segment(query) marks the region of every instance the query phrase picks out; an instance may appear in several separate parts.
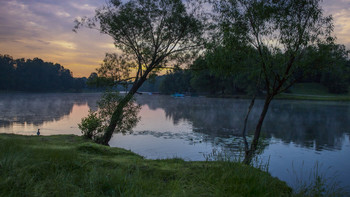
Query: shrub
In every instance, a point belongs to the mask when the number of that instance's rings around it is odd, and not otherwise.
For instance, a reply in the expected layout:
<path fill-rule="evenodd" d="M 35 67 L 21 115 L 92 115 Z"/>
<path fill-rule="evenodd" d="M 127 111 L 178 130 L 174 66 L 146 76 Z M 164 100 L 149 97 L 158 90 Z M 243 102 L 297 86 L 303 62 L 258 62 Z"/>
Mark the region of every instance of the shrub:
<path fill-rule="evenodd" d="M 97 142 L 98 142 L 103 134 L 104 130 L 108 127 L 110 120 L 114 111 L 123 97 L 117 92 L 108 91 L 103 94 L 101 98 L 97 103 L 98 107 L 98 111 L 90 111 L 88 116 L 82 119 L 81 123 L 78 126 L 84 136 Z M 118 122 L 114 132 L 118 133 L 120 132 L 125 133 L 129 131 L 136 125 L 139 120 L 138 113 L 140 109 L 140 106 L 136 104 L 135 100 L 132 100 L 124 107 L 123 112 L 123 116 L 122 121 Z"/>

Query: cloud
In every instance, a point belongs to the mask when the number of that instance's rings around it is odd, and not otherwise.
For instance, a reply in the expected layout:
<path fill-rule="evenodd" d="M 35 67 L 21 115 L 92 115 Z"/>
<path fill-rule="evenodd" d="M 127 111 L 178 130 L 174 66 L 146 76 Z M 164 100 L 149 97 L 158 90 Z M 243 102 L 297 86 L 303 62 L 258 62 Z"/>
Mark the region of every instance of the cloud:
<path fill-rule="evenodd" d="M 96 6 L 93 6 L 86 3 L 87 4 L 79 4 L 75 2 L 71 2 L 73 3 L 70 3 L 70 5 L 79 10 L 89 11 L 93 12 L 96 8 Z"/>
<path fill-rule="evenodd" d="M 68 13 L 63 11 L 59 11 L 55 13 L 57 16 L 62 17 L 68 17 L 72 16 Z"/>
<path fill-rule="evenodd" d="M 75 76 L 87 76 L 98 67 L 104 56 L 105 52 L 114 50 L 111 45 L 113 42 L 111 38 L 102 35 L 96 31 L 85 29 L 80 30 L 77 34 L 71 31 L 74 25 L 74 19 L 80 16 L 94 16 L 96 8 L 101 6 L 104 2 L 92 0 L 74 0 L 76 1 L 66 0 L 55 1 L 47 0 L 0 0 L 0 54 L 9 54 L 16 58 L 31 58 L 38 57 L 47 61 L 56 62 L 72 70 Z"/>
<path fill-rule="evenodd" d="M 50 44 L 53 44 L 57 46 L 61 47 L 65 49 L 75 50 L 77 48 L 75 43 L 71 42 L 63 41 L 49 41 Z"/>
<path fill-rule="evenodd" d="M 48 61 L 59 63 L 65 67 L 71 69 L 75 76 L 87 76 L 97 68 L 103 59 L 106 52 L 118 52 L 113 45 L 113 40 L 109 37 L 105 35 L 101 35 L 98 31 L 87 29 L 80 29 L 77 34 L 72 32 L 74 18 L 85 16 L 92 17 L 95 13 L 95 9 L 102 6 L 107 1 L 85 0 L 61 0 L 57 1 L 49 0 L 0 0 L 0 54 L 9 54 L 16 58 L 31 58 L 38 57 Z M 322 4 L 325 10 L 326 14 L 333 14 L 335 23 L 335 34 L 338 38 L 338 43 L 344 44 L 350 49 L 350 12 L 350 0 L 324 0 Z"/>
<path fill-rule="evenodd" d="M 346 49 L 350 49 L 350 22 L 349 24 L 350 18 L 350 1 L 348 0 L 324 0 L 323 4 L 322 4 L 326 14 L 328 15 L 332 15 L 334 20 L 335 28 L 335 32 L 334 30 L 335 36 L 337 37 L 337 41 L 339 44 L 343 44 L 348 48 Z"/>

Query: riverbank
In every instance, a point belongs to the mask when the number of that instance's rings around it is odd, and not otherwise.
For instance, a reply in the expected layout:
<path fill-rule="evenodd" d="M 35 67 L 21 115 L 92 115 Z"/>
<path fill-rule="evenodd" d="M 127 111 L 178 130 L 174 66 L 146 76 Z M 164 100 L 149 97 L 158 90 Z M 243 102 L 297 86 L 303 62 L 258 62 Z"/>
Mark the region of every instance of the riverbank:
<path fill-rule="evenodd" d="M 282 100 L 301 100 L 320 101 L 350 101 L 350 95 L 328 95 L 330 96 L 324 95 L 314 95 L 308 94 L 310 95 L 304 94 L 284 93 L 278 95 L 273 99 Z M 209 98 L 221 98 L 240 99 L 252 99 L 252 96 L 244 95 L 225 95 L 221 96 L 206 96 Z M 257 99 L 263 99 L 266 97 L 262 96 L 258 96 Z"/>
<path fill-rule="evenodd" d="M 301 100 L 320 101 L 350 101 L 350 96 L 344 95 L 327 96 L 325 95 L 313 95 L 301 94 L 297 94 L 283 93 L 281 94 L 276 96 L 276 99 L 285 100 Z"/>
<path fill-rule="evenodd" d="M 290 89 L 289 93 L 283 93 L 276 96 L 276 99 L 297 100 L 303 100 L 324 101 L 350 101 L 350 86 L 349 88 L 349 92 L 347 93 L 338 94 L 330 93 L 327 88 L 321 85 L 322 84 L 312 83 L 297 83 Z"/>
<path fill-rule="evenodd" d="M 322 101 L 350 101 L 350 86 L 349 88 L 349 92 L 340 94 L 329 93 L 328 89 L 320 84 L 314 83 L 297 83 L 287 92 L 289 93 L 283 93 L 276 95 L 274 99 L 285 100 L 299 100 Z M 245 94 L 240 94 L 238 95 L 207 95 L 207 97 L 212 98 L 223 98 L 244 99 L 250 99 L 253 97 Z M 264 95 L 260 95 L 259 94 L 258 99 L 265 99 Z"/>
<path fill-rule="evenodd" d="M 272 177 L 267 173 L 251 167 L 231 162 L 186 162 L 180 159 L 154 160 L 147 160 L 138 155 L 124 149 L 107 147 L 95 144 L 81 137 L 71 135 L 53 136 L 24 136 L 4 134 L 0 134 L 0 196 L 123 196 L 287 196 L 291 195 L 291 190 L 284 182 Z"/>

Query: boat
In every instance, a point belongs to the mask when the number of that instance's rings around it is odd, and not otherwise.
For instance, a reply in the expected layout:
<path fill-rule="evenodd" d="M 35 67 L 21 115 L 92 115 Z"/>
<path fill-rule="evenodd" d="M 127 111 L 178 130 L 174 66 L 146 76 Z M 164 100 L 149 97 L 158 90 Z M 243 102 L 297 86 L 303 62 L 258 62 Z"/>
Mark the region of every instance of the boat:
<path fill-rule="evenodd" d="M 186 96 L 184 94 L 177 93 L 170 95 L 175 98 L 183 98 Z"/>

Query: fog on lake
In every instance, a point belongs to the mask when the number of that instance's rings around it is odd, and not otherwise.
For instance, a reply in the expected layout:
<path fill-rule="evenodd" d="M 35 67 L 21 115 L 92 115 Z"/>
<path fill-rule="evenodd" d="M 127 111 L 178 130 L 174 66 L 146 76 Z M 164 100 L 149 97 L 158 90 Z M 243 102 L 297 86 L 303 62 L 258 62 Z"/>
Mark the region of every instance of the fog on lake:
<path fill-rule="evenodd" d="M 241 138 L 241 132 L 244 116 L 248 108 L 249 100 L 224 99 L 196 97 L 174 98 L 169 96 L 153 95 L 142 95 L 137 97 L 137 101 L 142 107 L 139 114 L 141 118 L 131 134 L 115 134 L 110 142 L 111 146 L 129 149 L 149 159 L 181 157 L 186 160 L 206 160 L 213 151 L 224 153 L 231 157 L 237 156 L 242 149 Z M 263 127 L 264 148 L 259 157 L 259 161 L 269 164 L 269 172 L 293 186 L 297 184 L 296 179 L 308 180 L 310 173 L 318 162 L 320 170 L 325 176 L 334 177 L 344 187 L 350 186 L 350 156 L 350 122 L 350 102 L 326 102 L 273 100 L 265 120 Z M 81 135 L 77 125 L 88 113 L 89 109 L 96 109 L 96 102 L 101 94 L 95 93 L 89 93 L 75 94 L 71 93 L 61 94 L 26 94 L 14 93 L 12 94 L 0 94 L 0 132 L 30 135 L 34 135 L 39 128 L 42 135 L 65 134 Z M 252 131 L 262 108 L 262 101 L 257 101 L 249 120 L 248 131 Z"/>

